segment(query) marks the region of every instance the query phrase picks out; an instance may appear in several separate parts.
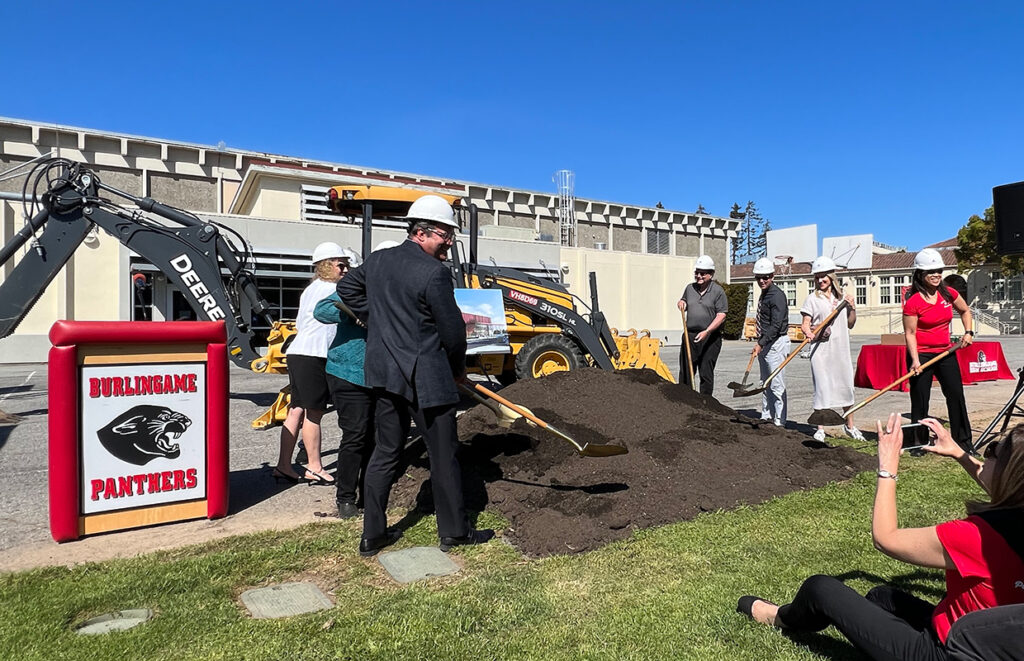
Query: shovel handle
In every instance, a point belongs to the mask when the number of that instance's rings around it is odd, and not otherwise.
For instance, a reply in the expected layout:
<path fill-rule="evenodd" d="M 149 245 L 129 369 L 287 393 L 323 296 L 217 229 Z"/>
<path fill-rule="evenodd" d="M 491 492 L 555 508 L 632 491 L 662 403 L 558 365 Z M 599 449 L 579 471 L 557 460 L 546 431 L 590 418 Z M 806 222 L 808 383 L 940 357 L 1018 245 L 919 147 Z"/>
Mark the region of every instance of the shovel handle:
<path fill-rule="evenodd" d="M 754 360 L 756 356 L 752 351 L 747 365 L 745 373 L 747 374 L 751 371 Z"/>
<path fill-rule="evenodd" d="M 844 417 L 849 415 L 862 408 L 872 401 L 915 375 L 913 372 L 908 372 L 878 392 L 870 396 L 860 403 L 853 406 L 844 412 Z M 955 352 L 959 348 L 958 344 L 952 346 L 940 354 L 925 363 L 921 365 L 921 369 L 928 367 Z"/>
<path fill-rule="evenodd" d="M 691 387 L 695 392 L 697 389 L 694 376 L 691 352 L 688 337 L 688 333 L 686 321 L 686 315 L 685 311 L 681 310 L 681 314 L 683 326 L 683 340 L 687 362 L 687 368 Z"/>
<path fill-rule="evenodd" d="M 809 342 L 811 338 L 805 337 L 804 339 L 770 375 L 763 381 L 762 386 L 772 380 Z M 823 319 L 822 323 L 812 330 L 815 335 L 832 323 L 839 312 L 848 306 L 848 302 L 844 299 L 830 314 Z"/>
<path fill-rule="evenodd" d="M 531 413 L 490 390 L 478 384 L 473 384 L 473 389 L 491 398 L 507 407 L 516 413 L 526 418 L 540 427 L 544 429 L 550 428 L 548 424 Z"/>

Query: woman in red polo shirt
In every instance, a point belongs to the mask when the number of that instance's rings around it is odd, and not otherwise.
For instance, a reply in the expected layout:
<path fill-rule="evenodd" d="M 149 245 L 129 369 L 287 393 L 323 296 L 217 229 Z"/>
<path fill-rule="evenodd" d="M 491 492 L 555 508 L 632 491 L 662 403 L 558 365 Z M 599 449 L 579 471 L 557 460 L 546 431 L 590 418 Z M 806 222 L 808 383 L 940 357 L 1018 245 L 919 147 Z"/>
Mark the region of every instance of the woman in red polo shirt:
<path fill-rule="evenodd" d="M 933 375 L 939 382 L 945 398 L 952 437 L 965 449 L 970 449 L 972 442 L 972 433 L 965 401 L 959 364 L 954 353 L 923 370 L 921 366 L 950 347 L 950 329 L 954 311 L 960 315 L 965 331 L 960 343 L 961 347 L 969 346 L 973 340 L 973 321 L 969 307 L 956 290 L 946 287 L 942 278 L 944 263 L 940 254 L 935 249 L 924 249 L 915 256 L 912 284 L 903 308 L 903 323 L 906 341 L 908 370 L 916 375 L 909 379 L 911 406 L 911 421 L 916 422 L 928 416 L 929 404 Z M 928 430 L 922 427 L 915 429 L 917 445 L 927 444 Z"/>
<path fill-rule="evenodd" d="M 798 631 L 820 631 L 832 624 L 871 659 L 898 660 L 940 660 L 952 658 L 944 645 L 954 622 L 968 613 L 998 606 L 1024 603 L 1024 425 L 1019 425 L 1001 440 L 987 445 L 984 464 L 962 449 L 936 420 L 929 418 L 922 421 L 936 437 L 935 444 L 924 448 L 935 454 L 954 458 L 989 494 L 990 502 L 967 502 L 968 517 L 925 528 L 898 528 L 895 490 L 903 439 L 899 414 L 892 413 L 883 431 L 881 422 L 876 423 L 879 441 L 876 493 L 871 528 L 875 547 L 890 557 L 920 567 L 945 569 L 946 593 L 937 606 L 890 586 L 877 586 L 864 597 L 834 577 L 818 575 L 803 582 L 791 603 L 780 607 L 756 596 L 742 597 L 736 609 L 761 623 Z"/>

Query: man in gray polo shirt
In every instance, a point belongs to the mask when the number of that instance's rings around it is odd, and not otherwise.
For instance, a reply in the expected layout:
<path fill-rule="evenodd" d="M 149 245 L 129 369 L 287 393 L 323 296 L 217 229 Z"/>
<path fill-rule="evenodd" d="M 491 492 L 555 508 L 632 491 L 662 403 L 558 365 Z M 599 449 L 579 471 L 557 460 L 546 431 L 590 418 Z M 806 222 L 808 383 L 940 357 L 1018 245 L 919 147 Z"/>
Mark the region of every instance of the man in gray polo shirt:
<path fill-rule="evenodd" d="M 727 297 L 722 287 L 714 281 L 715 268 L 713 260 L 708 255 L 702 255 L 695 261 L 695 282 L 687 285 L 677 305 L 678 309 L 685 314 L 686 326 L 689 337 L 691 358 L 694 372 L 699 375 L 699 392 L 712 396 L 714 388 L 714 371 L 722 346 L 722 328 L 728 309 Z M 689 386 L 690 372 L 686 365 L 686 347 L 682 346 L 680 356 L 680 383 Z"/>

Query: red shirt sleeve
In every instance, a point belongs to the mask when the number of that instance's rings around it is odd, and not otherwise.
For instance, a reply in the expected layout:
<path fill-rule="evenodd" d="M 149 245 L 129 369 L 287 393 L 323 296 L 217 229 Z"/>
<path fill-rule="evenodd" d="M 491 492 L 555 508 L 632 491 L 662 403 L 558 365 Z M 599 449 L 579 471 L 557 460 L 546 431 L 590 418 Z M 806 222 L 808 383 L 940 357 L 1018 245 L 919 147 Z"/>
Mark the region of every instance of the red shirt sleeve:
<path fill-rule="evenodd" d="M 971 519 L 951 521 L 937 525 L 936 530 L 940 542 L 949 555 L 961 576 L 988 578 L 991 571 L 982 554 L 982 535 L 977 525 Z"/>
<path fill-rule="evenodd" d="M 903 305 L 903 314 L 907 316 L 918 316 L 920 313 L 920 309 L 919 304 L 921 300 L 920 296 L 915 293 L 906 300 Z"/>

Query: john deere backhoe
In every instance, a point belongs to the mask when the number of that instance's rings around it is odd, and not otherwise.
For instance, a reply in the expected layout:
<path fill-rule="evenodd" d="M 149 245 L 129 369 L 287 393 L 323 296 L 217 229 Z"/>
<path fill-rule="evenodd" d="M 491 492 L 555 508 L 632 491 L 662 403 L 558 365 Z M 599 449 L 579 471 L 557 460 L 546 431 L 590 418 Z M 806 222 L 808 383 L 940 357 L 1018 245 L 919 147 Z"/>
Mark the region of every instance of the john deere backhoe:
<path fill-rule="evenodd" d="M 609 327 L 598 303 L 596 274 L 590 273 L 590 306 L 586 305 L 561 283 L 511 268 L 480 264 L 478 260 L 478 219 L 476 206 L 454 196 L 443 196 L 452 204 L 468 232 L 468 252 L 459 241 L 450 250 L 450 263 L 456 287 L 501 290 L 512 353 L 473 356 L 473 367 L 479 372 L 495 376 L 506 383 L 519 378 L 535 378 L 588 365 L 608 369 L 650 368 L 670 382 L 673 377 L 659 355 L 661 343 L 648 332 L 631 330 L 622 336 Z M 340 185 L 328 190 L 327 203 L 332 211 L 351 217 L 362 216 L 364 256 L 370 251 L 372 219 L 376 217 L 403 217 L 414 200 L 428 193 L 419 190 L 373 185 Z"/>

